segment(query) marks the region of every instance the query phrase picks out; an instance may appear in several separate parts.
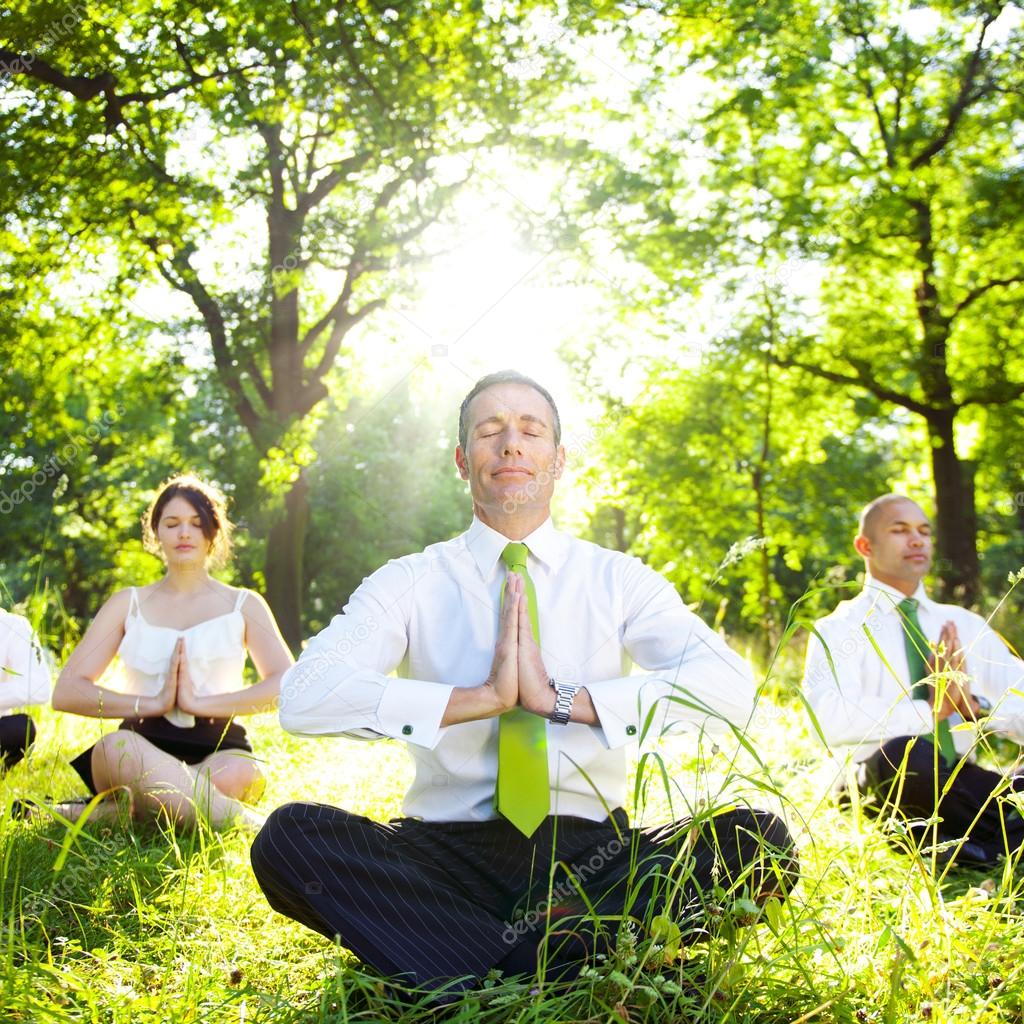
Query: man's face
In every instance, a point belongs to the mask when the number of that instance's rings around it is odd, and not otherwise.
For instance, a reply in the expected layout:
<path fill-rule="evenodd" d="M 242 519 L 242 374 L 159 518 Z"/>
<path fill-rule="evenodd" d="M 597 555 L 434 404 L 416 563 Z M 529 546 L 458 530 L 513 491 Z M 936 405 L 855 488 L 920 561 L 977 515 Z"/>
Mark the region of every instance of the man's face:
<path fill-rule="evenodd" d="M 889 503 L 878 509 L 867 528 L 868 533 L 856 537 L 855 547 L 865 559 L 871 575 L 883 583 L 912 585 L 912 590 L 928 572 L 932 561 L 932 538 L 930 521 L 916 504 L 908 500 Z"/>
<path fill-rule="evenodd" d="M 554 412 L 543 396 L 532 387 L 519 383 L 502 383 L 489 387 L 474 397 L 467 410 L 467 439 L 465 452 L 458 446 L 455 456 L 460 475 L 468 481 L 475 506 L 497 515 L 512 515 L 519 511 L 549 507 L 556 479 L 560 476 L 564 465 L 564 448 L 554 443 Z"/>

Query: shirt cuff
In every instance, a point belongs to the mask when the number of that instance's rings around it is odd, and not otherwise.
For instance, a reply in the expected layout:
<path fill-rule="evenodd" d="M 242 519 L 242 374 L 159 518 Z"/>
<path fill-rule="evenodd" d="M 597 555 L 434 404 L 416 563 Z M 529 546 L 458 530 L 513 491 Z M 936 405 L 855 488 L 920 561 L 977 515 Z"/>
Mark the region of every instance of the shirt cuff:
<path fill-rule="evenodd" d="M 642 699 L 642 690 L 652 681 L 646 676 L 630 676 L 617 679 L 588 682 L 583 686 L 588 692 L 598 717 L 598 724 L 593 728 L 608 750 L 618 749 L 632 742 L 637 742 L 641 734 L 657 736 L 661 734 L 660 719 L 664 718 L 666 708 L 657 708 L 649 727 L 644 729 L 649 708 Z"/>
<path fill-rule="evenodd" d="M 378 728 L 381 734 L 401 740 L 431 750 L 440 739 L 446 727 L 441 727 L 441 720 L 448 705 L 454 685 L 396 677 L 387 681 L 377 711 Z"/>

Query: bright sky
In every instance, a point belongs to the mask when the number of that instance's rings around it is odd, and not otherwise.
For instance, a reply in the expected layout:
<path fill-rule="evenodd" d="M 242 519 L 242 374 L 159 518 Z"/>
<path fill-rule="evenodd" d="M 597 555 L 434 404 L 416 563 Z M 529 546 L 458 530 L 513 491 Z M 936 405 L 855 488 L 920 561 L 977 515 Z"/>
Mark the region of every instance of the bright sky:
<path fill-rule="evenodd" d="M 555 396 L 563 423 L 563 441 L 570 453 L 569 470 L 560 489 L 566 514 L 571 515 L 578 504 L 572 478 L 590 446 L 587 422 L 597 412 L 596 404 L 578 395 L 558 348 L 599 329 L 604 299 L 597 287 L 563 283 L 560 265 L 567 257 L 538 250 L 523 239 L 511 215 L 501 205 L 517 201 L 508 195 L 497 203 L 478 192 L 468 192 L 457 204 L 458 228 L 454 245 L 423 270 L 416 296 L 382 311 L 362 327 L 351 344 L 371 392 L 382 396 L 409 378 L 414 392 L 427 402 L 436 401 L 451 409 L 453 425 L 459 400 L 479 377 L 499 369 L 512 368 L 538 379 Z"/>

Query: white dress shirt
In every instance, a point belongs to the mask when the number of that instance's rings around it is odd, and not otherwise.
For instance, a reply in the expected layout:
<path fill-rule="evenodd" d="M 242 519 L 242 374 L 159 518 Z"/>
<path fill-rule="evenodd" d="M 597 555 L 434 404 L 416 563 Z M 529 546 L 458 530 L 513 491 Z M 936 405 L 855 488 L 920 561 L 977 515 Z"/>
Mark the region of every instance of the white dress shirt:
<path fill-rule="evenodd" d="M 499 557 L 509 540 L 475 518 L 467 533 L 390 562 L 362 582 L 344 609 L 309 645 L 281 682 L 280 719 L 285 730 L 306 735 L 346 735 L 361 738 L 395 737 L 407 741 L 415 763 L 415 778 L 403 805 L 406 814 L 432 821 L 481 820 L 497 817 L 493 806 L 497 761 L 498 718 L 441 726 L 452 688 L 478 686 L 489 676 L 497 637 L 501 588 L 507 570 Z M 536 589 L 542 654 L 547 672 L 558 681 L 587 687 L 601 724 L 546 725 L 553 812 L 600 820 L 626 800 L 626 744 L 690 724 L 745 726 L 752 712 L 755 688 L 750 667 L 684 605 L 672 585 L 637 559 L 561 533 L 547 520 L 523 541 L 529 548 L 528 569 Z M 633 662 L 648 674 L 629 675 Z"/>
<path fill-rule="evenodd" d="M 22 706 L 48 703 L 50 698 L 51 673 L 42 654 L 42 649 L 27 619 L 0 609 L 0 715 Z"/>
<path fill-rule="evenodd" d="M 828 745 L 850 751 L 857 762 L 867 758 L 889 739 L 933 732 L 934 720 L 928 700 L 913 698 L 899 602 L 905 599 L 905 594 L 867 575 L 862 592 L 816 623 L 816 628 L 831 655 L 831 666 L 821 641 L 813 635 L 809 636 L 803 688 Z M 937 643 L 944 622 L 954 622 L 965 654 L 972 695 L 987 698 L 994 710 L 984 723 L 985 731 L 1003 732 L 1018 743 L 1024 742 L 1024 663 L 1010 652 L 1005 644 L 979 615 L 954 605 L 941 604 L 929 598 L 920 584 L 914 595 L 922 633 L 931 644 Z M 952 715 L 954 745 L 960 755 L 969 752 L 978 738 L 975 726 Z"/>

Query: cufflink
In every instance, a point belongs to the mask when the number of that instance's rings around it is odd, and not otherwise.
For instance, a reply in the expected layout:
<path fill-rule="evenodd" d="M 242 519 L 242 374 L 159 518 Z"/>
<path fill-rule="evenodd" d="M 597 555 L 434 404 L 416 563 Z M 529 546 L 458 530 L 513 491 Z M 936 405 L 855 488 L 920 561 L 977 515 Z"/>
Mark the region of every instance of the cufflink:
<path fill-rule="evenodd" d="M 549 716 L 549 721 L 554 724 L 565 725 L 570 721 L 573 704 L 575 696 L 580 687 L 575 685 L 556 682 L 553 678 L 549 678 L 549 684 L 555 691 L 556 696 L 554 709 Z"/>

